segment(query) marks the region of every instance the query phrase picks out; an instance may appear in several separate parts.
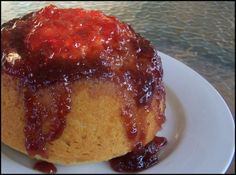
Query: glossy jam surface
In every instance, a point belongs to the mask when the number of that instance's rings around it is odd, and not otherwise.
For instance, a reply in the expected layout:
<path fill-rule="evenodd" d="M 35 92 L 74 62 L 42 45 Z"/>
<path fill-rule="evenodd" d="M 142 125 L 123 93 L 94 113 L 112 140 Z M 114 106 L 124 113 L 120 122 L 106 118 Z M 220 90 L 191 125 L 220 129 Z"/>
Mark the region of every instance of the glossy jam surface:
<path fill-rule="evenodd" d="M 20 82 L 21 88 L 24 92 L 24 96 L 26 111 L 25 116 L 26 120 L 24 133 L 26 137 L 25 146 L 29 154 L 33 156 L 37 154 L 47 158 L 47 143 L 48 143 L 60 137 L 66 125 L 66 115 L 71 111 L 71 97 L 72 91 L 70 86 L 73 81 L 78 81 L 82 79 L 95 79 L 112 81 L 118 84 L 125 93 L 120 94 L 124 101 L 124 105 L 121 110 L 121 116 L 127 132 L 127 136 L 133 145 L 145 142 L 146 134 L 146 126 L 143 121 L 151 109 L 151 103 L 153 100 L 157 102 L 157 107 L 160 113 L 160 101 L 165 99 L 165 93 L 162 81 L 163 72 L 160 58 L 155 51 L 149 42 L 138 34 L 128 25 L 111 16 L 107 16 L 98 11 L 88 11 L 81 9 L 58 9 L 57 7 L 50 5 L 36 12 L 27 15 L 22 18 L 14 19 L 2 25 L 1 32 L 1 42 L 2 72 L 18 78 Z M 157 116 L 157 123 L 161 126 L 165 119 L 163 113 Z M 48 89 L 46 94 L 41 93 L 41 89 Z M 136 114 L 135 109 L 141 109 L 142 113 Z M 130 101 L 131 96 L 135 102 Z M 126 96 L 128 92 L 130 96 Z"/>
<path fill-rule="evenodd" d="M 44 94 L 41 94 L 40 90 L 36 91 L 27 88 L 24 93 L 24 98 L 26 110 L 26 125 L 24 131 L 26 138 L 25 145 L 29 155 L 33 156 L 39 154 L 44 157 L 48 157 L 47 152 L 46 143 L 54 140 L 60 137 L 64 129 L 66 124 L 66 120 L 65 115 L 70 111 L 71 107 L 71 90 L 69 86 L 65 83 L 60 84 L 55 86 L 48 87 L 48 93 Z M 43 100 L 47 94 L 50 97 L 46 99 L 48 101 Z"/>
<path fill-rule="evenodd" d="M 162 137 L 155 137 L 152 141 L 143 147 L 142 145 L 137 145 L 135 149 L 131 152 L 126 154 L 126 155 L 112 159 L 110 161 L 111 166 L 115 171 L 122 172 L 135 172 L 143 170 L 148 168 L 158 163 L 159 161 L 159 153 L 162 148 L 167 144 L 167 142 L 166 138 Z"/>
<path fill-rule="evenodd" d="M 36 162 L 34 166 L 34 169 L 38 170 L 38 171 L 50 174 L 55 174 L 57 172 L 57 168 L 51 163 L 43 161 L 38 161 L 40 162 Z"/>

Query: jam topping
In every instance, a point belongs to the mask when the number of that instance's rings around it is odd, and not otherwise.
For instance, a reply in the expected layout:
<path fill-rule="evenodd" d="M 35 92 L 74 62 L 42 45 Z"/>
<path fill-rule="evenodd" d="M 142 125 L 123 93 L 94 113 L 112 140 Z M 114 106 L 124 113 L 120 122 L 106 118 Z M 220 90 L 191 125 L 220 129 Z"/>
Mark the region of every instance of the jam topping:
<path fill-rule="evenodd" d="M 158 163 L 159 161 L 159 155 L 160 151 L 167 143 L 167 142 L 166 138 L 162 137 L 156 137 L 150 142 L 144 146 L 141 145 L 143 144 L 138 144 L 135 149 L 131 152 L 123 156 L 115 158 L 110 160 L 111 167 L 116 171 L 121 172 L 135 172 L 143 170 L 148 168 Z"/>
<path fill-rule="evenodd" d="M 40 162 L 35 163 L 34 168 L 35 169 L 41 172 L 47 173 L 50 174 L 55 174 L 57 172 L 57 168 L 51 163 L 43 161 L 38 161 Z"/>
<path fill-rule="evenodd" d="M 81 9 L 59 9 L 52 4 L 36 12 L 28 14 L 21 18 L 14 19 L 2 25 L 1 32 L 1 42 L 2 72 L 18 78 L 24 94 L 24 101 L 26 109 L 25 116 L 26 120 L 24 132 L 26 138 L 25 143 L 26 149 L 31 156 L 40 155 L 47 158 L 47 143 L 48 143 L 60 137 L 66 125 L 66 116 L 74 106 L 71 106 L 71 82 L 86 79 L 98 79 L 102 81 L 108 80 L 118 84 L 125 93 L 120 94 L 124 101 L 124 105 L 121 110 L 121 116 L 127 132 L 127 136 L 131 142 L 132 147 L 138 143 L 144 143 L 146 136 L 146 126 L 143 121 L 151 109 L 151 103 L 154 99 L 158 105 L 158 111 L 157 122 L 160 126 L 164 121 L 164 116 L 161 112 L 160 107 L 160 101 L 165 99 L 165 93 L 162 81 L 163 72 L 160 58 L 155 51 L 149 42 L 138 34 L 128 25 L 111 16 L 107 16 L 98 11 L 88 11 Z M 47 93 L 42 94 L 41 89 L 47 89 Z M 137 114 L 133 111 L 138 108 L 141 112 Z M 133 97 L 135 103 L 131 102 L 129 97 Z M 127 96 L 128 92 L 131 96 Z"/>

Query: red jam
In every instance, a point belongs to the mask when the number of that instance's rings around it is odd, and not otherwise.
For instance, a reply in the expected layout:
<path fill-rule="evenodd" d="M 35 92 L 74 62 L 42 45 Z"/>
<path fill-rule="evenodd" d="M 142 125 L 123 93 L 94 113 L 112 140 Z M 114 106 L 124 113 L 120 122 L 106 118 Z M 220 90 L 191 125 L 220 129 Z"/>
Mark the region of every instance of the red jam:
<path fill-rule="evenodd" d="M 50 174 L 55 174 L 57 172 L 57 168 L 51 163 L 43 161 L 41 161 L 37 162 L 34 166 L 34 169 L 38 170 L 38 171 Z"/>
<path fill-rule="evenodd" d="M 47 158 L 46 143 L 54 140 L 60 137 L 65 127 L 66 122 L 65 118 L 66 114 L 70 111 L 71 107 L 71 90 L 69 86 L 65 82 L 58 85 L 54 86 L 48 88 L 49 91 L 50 99 L 47 99 L 47 103 L 43 102 L 40 96 L 45 96 L 45 94 L 40 94 L 40 91 L 35 92 L 29 88 L 25 91 L 24 95 L 24 99 L 26 108 L 26 115 L 25 113 L 27 119 L 25 128 L 24 132 L 26 137 L 26 148 L 29 154 L 33 156 L 40 153 L 41 157 L 42 156 Z"/>
<path fill-rule="evenodd" d="M 143 121 L 151 107 L 151 101 L 156 100 L 158 105 L 158 110 L 160 107 L 160 101 L 165 99 L 165 93 L 162 81 L 163 72 L 160 58 L 155 51 L 149 42 L 138 34 L 128 25 L 119 21 L 114 17 L 105 15 L 101 12 L 97 11 L 88 11 L 81 9 L 59 9 L 52 4 L 36 12 L 29 14 L 21 18 L 14 19 L 2 25 L 1 30 L 1 44 L 2 72 L 18 78 L 20 82 L 20 86 L 24 93 L 24 99 L 26 110 L 25 116 L 26 120 L 24 132 L 26 138 L 25 143 L 26 149 L 31 156 L 40 155 L 47 158 L 47 144 L 60 137 L 66 125 L 66 115 L 71 111 L 71 97 L 72 91 L 70 86 L 73 81 L 78 81 L 84 79 L 98 79 L 102 81 L 108 80 L 117 83 L 124 91 L 132 95 L 136 103 L 132 103 L 126 93 L 121 94 L 124 100 L 124 106 L 121 110 L 122 118 L 127 132 L 127 136 L 130 140 L 133 147 L 138 143 L 144 144 L 146 137 L 146 126 Z M 161 113 L 157 119 L 157 123 L 163 123 L 165 118 Z M 136 115 L 133 108 L 139 108 L 143 112 Z M 47 94 L 42 94 L 42 89 L 47 90 Z"/>
<path fill-rule="evenodd" d="M 159 153 L 162 148 L 167 144 L 167 142 L 166 138 L 162 137 L 155 137 L 152 141 L 143 147 L 141 144 L 137 145 L 135 149 L 131 152 L 126 154 L 126 155 L 112 159 L 110 161 L 111 166 L 115 171 L 120 172 L 135 172 L 143 170 L 148 168 L 158 163 L 159 161 Z"/>

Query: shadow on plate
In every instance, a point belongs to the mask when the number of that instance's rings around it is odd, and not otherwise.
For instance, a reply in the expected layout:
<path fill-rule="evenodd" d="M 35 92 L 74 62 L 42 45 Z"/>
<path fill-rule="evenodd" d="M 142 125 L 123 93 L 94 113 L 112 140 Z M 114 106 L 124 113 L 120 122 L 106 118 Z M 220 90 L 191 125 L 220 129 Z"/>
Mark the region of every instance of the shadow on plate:
<path fill-rule="evenodd" d="M 186 127 L 186 117 L 183 106 L 178 98 L 175 94 L 173 90 L 165 85 L 166 93 L 166 111 L 165 113 L 166 117 L 166 121 L 162 129 L 158 135 L 162 135 L 168 139 L 168 143 L 166 147 L 161 154 L 160 159 L 160 160 L 164 160 L 165 159 L 170 155 L 177 149 L 180 142 L 184 135 L 185 125 Z"/>
<path fill-rule="evenodd" d="M 1 147 L 3 155 L 4 156 L 5 156 L 12 161 L 16 162 L 16 163 L 20 164 L 25 167 L 32 169 L 33 166 L 36 161 L 35 159 L 30 159 L 29 157 L 22 153 L 11 148 L 3 143 L 1 143 Z"/>

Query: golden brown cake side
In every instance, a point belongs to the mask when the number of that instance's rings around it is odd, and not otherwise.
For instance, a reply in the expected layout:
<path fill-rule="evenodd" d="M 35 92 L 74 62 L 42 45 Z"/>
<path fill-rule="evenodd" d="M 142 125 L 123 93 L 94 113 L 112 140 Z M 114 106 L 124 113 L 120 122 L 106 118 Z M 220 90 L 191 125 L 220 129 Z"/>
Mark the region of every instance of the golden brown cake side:
<path fill-rule="evenodd" d="M 61 137 L 47 145 L 49 157 L 46 161 L 63 164 L 75 164 L 89 162 L 95 162 L 107 160 L 119 156 L 123 155 L 131 150 L 129 139 L 127 137 L 127 133 L 123 124 L 121 116 L 121 110 L 123 103 L 122 99 L 119 95 L 120 87 L 111 82 L 94 81 L 85 80 L 72 83 L 72 111 L 66 116 L 67 122 L 66 127 Z M 2 142 L 15 149 L 26 154 L 24 130 L 25 124 L 25 109 L 22 91 L 18 87 L 18 80 L 6 74 L 2 73 L 1 76 L 2 80 L 1 89 L 2 93 L 1 102 L 2 113 L 1 118 L 2 125 L 1 130 L 2 136 Z M 146 143 L 152 140 L 157 131 L 161 128 L 156 121 L 157 113 L 157 105 L 155 100 L 152 101 L 152 109 L 143 121 L 147 127 Z M 48 98 L 46 91 L 41 94 L 44 94 L 44 98 Z M 161 110 L 164 111 L 164 102 L 161 105 Z M 138 109 L 134 112 L 138 115 Z"/>

